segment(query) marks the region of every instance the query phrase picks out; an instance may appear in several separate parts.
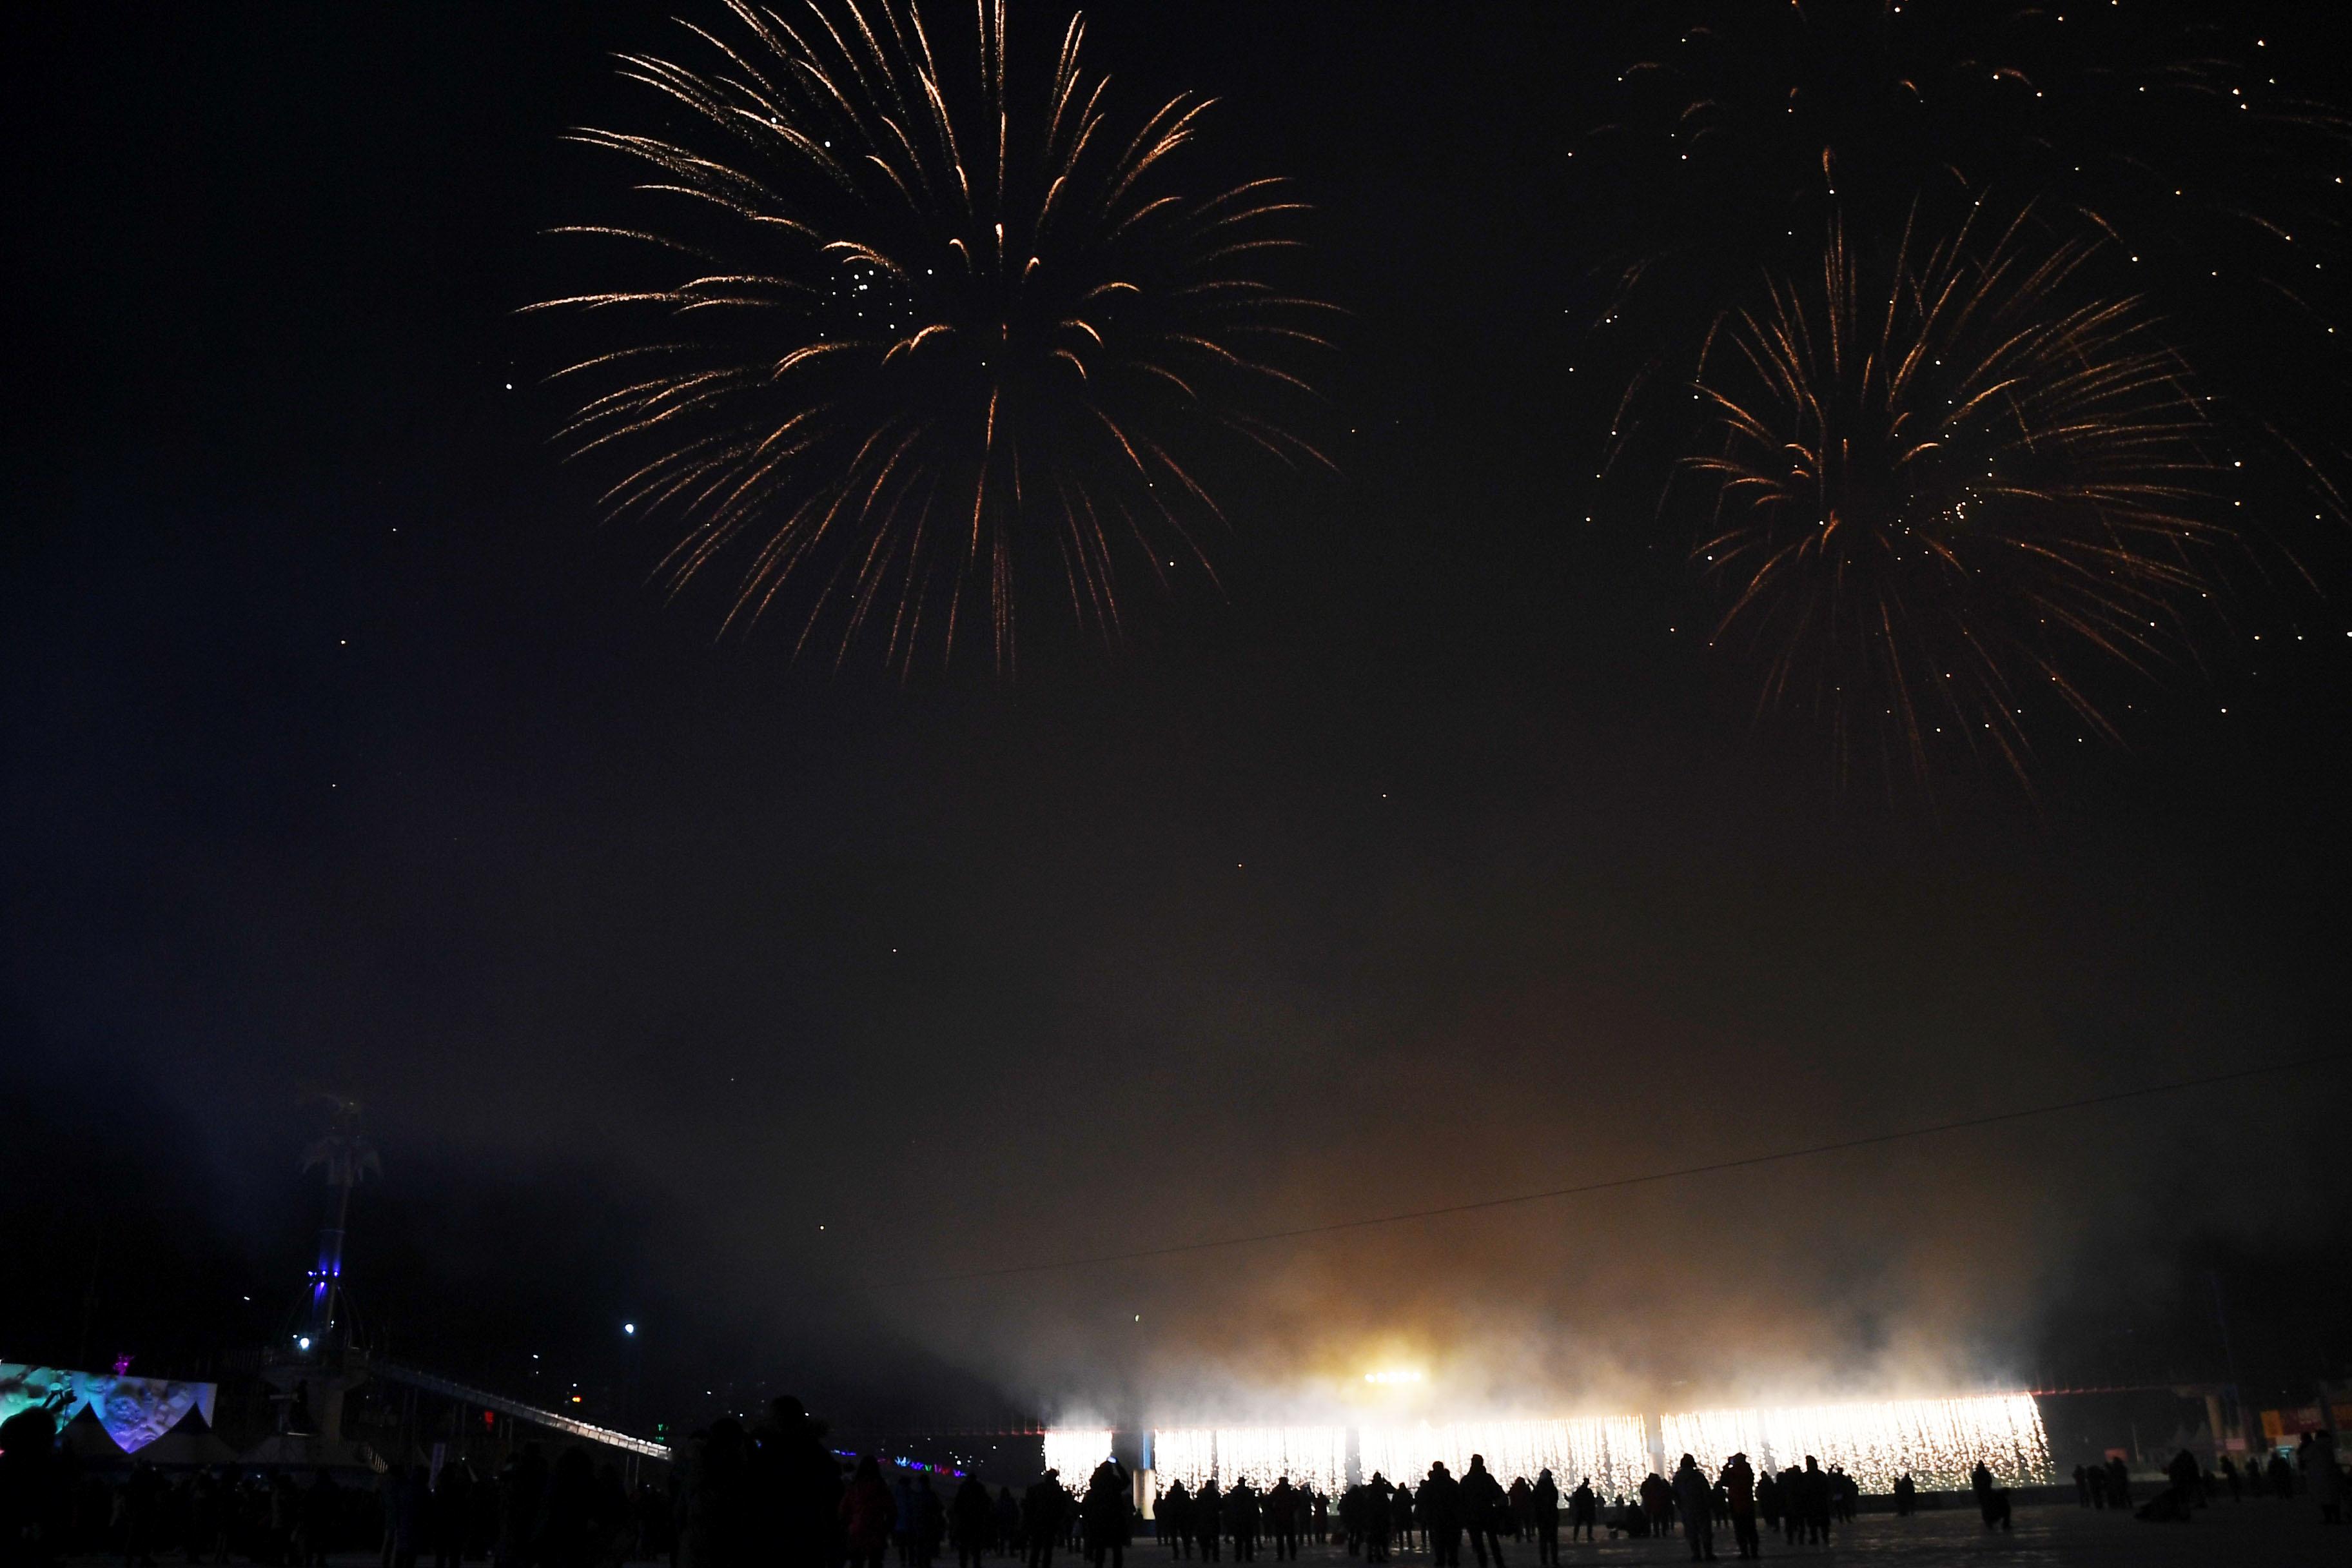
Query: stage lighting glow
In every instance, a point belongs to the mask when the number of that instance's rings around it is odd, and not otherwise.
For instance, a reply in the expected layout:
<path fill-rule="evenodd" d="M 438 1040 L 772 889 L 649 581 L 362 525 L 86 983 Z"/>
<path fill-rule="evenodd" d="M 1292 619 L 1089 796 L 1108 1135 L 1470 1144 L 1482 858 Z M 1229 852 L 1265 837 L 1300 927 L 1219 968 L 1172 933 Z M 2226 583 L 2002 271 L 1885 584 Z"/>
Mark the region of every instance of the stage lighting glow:
<path fill-rule="evenodd" d="M 1763 1409 L 1722 1409 L 1662 1416 L 1663 1447 L 1670 1466 L 1685 1451 L 1712 1473 L 1735 1451 L 1746 1452 L 1759 1469 L 1801 1467 L 1809 1454 L 1825 1468 L 1840 1465 L 1867 1491 L 1885 1492 L 1906 1470 L 1923 1489 L 1964 1489 L 1973 1467 L 1981 1460 L 2000 1485 L 2045 1485 L 2053 1476 L 2046 1433 L 2032 1396 L 2019 1394 L 1961 1398 L 1863 1402 Z"/>
<path fill-rule="evenodd" d="M 1093 1470 L 1112 1453 L 1112 1431 L 1106 1428 L 1051 1428 L 1044 1434 L 1044 1456 L 1046 1468 L 1058 1470 L 1063 1484 L 1075 1489 L 1083 1489 Z"/>
<path fill-rule="evenodd" d="M 1441 1460 L 1457 1479 L 1474 1454 L 1484 1456 L 1488 1468 L 1506 1485 L 1517 1476 L 1532 1479 L 1548 1468 L 1564 1493 L 1586 1478 L 1604 1495 L 1630 1492 L 1651 1471 L 1644 1425 L 1638 1415 L 1571 1419 L 1509 1420 L 1440 1424 L 1422 1423 L 1360 1426 L 1356 1430 L 1360 1473 L 1368 1480 L 1376 1471 L 1393 1482 L 1417 1483 Z"/>
<path fill-rule="evenodd" d="M 1335 1494 L 1346 1485 L 1348 1464 L 1348 1427 L 1328 1426 L 1159 1429 L 1152 1433 L 1153 1467 L 1158 1482 L 1165 1488 L 1180 1480 L 1192 1490 L 1213 1478 L 1223 1487 L 1243 1479 L 1262 1489 L 1286 1476 L 1294 1482 Z"/>
<path fill-rule="evenodd" d="M 1363 1376 L 1366 1383 L 1378 1385 L 1416 1384 L 1424 1382 L 1424 1373 L 1417 1370 L 1385 1370 L 1365 1373 Z"/>

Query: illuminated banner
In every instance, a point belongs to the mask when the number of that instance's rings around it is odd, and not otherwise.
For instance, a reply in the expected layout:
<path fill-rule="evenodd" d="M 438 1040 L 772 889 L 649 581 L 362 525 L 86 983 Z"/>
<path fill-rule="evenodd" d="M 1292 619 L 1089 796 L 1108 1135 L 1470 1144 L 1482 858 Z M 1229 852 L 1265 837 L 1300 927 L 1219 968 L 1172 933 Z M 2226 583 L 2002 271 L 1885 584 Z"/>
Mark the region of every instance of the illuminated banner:
<path fill-rule="evenodd" d="M 142 1448 L 172 1429 L 194 1408 L 211 1422 L 217 1391 L 217 1384 L 86 1373 L 0 1362 L 0 1421 L 30 1408 L 48 1408 L 61 1428 L 86 1406 L 91 1408 L 112 1440 L 128 1453 Z"/>

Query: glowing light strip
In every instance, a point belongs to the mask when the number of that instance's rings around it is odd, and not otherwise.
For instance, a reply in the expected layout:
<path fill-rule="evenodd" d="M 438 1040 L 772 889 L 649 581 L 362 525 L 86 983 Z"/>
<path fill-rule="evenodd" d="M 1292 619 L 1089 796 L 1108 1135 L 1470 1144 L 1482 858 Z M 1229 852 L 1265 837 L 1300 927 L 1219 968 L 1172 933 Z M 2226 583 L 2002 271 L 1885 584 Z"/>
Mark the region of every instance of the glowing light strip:
<path fill-rule="evenodd" d="M 1367 1480 L 1377 1471 L 1390 1480 L 1417 1483 L 1440 1461 L 1458 1479 L 1474 1453 L 1484 1457 L 1488 1469 L 1507 1486 L 1517 1476 L 1532 1479 L 1548 1468 L 1564 1494 L 1586 1479 L 1605 1496 L 1631 1491 L 1651 1469 L 1644 1423 L 1638 1415 L 1583 1418 L 1373 1426 L 1357 1428 L 1359 1470 Z"/>
<path fill-rule="evenodd" d="M 1075 1490 L 1083 1490 L 1094 1469 L 1113 1452 L 1111 1429 L 1082 1428 L 1049 1428 L 1042 1435 L 1045 1468 L 1058 1470 L 1061 1484 Z"/>
<path fill-rule="evenodd" d="M 1935 1489 L 1966 1489 L 1973 1467 L 1981 1460 L 2001 1485 L 2043 1485 L 2054 1477 L 2045 1429 L 2032 1396 L 2020 1394 L 1964 1398 L 1863 1402 L 1765 1409 L 1720 1409 L 1662 1416 L 1663 1446 L 1670 1467 L 1686 1451 L 1712 1473 L 1735 1451 L 1744 1451 L 1759 1470 L 1801 1467 L 1809 1454 L 1825 1469 L 1841 1465 L 1865 1491 L 1887 1492 L 1897 1476 L 1907 1471 L 1921 1487 Z"/>

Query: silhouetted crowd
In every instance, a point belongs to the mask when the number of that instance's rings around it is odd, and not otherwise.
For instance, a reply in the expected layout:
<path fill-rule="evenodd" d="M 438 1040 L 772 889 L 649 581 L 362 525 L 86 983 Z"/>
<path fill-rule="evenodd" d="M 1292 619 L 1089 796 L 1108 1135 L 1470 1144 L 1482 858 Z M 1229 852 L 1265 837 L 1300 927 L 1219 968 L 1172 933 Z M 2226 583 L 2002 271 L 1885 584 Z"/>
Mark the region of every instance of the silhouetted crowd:
<path fill-rule="evenodd" d="M 433 1472 L 424 1466 L 392 1466 L 369 1479 L 320 1468 L 300 1478 L 289 1468 L 212 1466 L 173 1476 L 138 1460 L 121 1475 L 84 1468 L 56 1448 L 54 1419 L 38 1410 L 21 1412 L 0 1427 L 0 1568 L 36 1568 L 68 1556 L 116 1555 L 130 1568 L 152 1568 L 168 1559 L 205 1565 L 242 1561 L 269 1568 L 320 1568 L 331 1554 L 378 1548 L 384 1568 L 415 1568 L 428 1557 L 436 1568 L 488 1561 L 504 1568 L 610 1568 L 630 1559 L 667 1555 L 673 1533 L 673 1499 L 663 1486 L 625 1486 L 619 1467 L 580 1447 L 565 1447 L 551 1463 L 538 1443 L 525 1443 L 491 1476 L 478 1479 L 464 1458 L 453 1458 Z"/>
<path fill-rule="evenodd" d="M 339 1480 L 333 1471 L 208 1468 L 172 1477 L 141 1462 L 125 1473 L 82 1470 L 58 1447 L 48 1415 L 26 1411 L 0 1425 L 0 1568 L 46 1568 L 62 1556 L 118 1556 L 127 1568 L 246 1562 L 268 1568 L 324 1568 L 330 1553 L 376 1549 L 383 1568 L 618 1568 L 631 1561 L 665 1560 L 675 1568 L 931 1568 L 950 1551 L 961 1568 L 1007 1556 L 1051 1568 L 1056 1552 L 1083 1555 L 1091 1568 L 1119 1568 L 1143 1525 L 1131 1473 L 1107 1458 L 1074 1490 L 1051 1468 L 1023 1490 L 882 1464 L 871 1454 L 846 1463 L 797 1400 L 778 1398 L 758 1423 L 722 1418 L 688 1439 L 655 1484 L 628 1485 L 618 1465 L 574 1446 L 553 1454 L 526 1441 L 487 1476 L 455 1457 L 436 1468 L 394 1466 L 368 1480 Z M 1349 1559 L 1385 1563 L 1396 1551 L 1426 1551 L 1433 1568 L 1460 1568 L 1465 1537 L 1476 1568 L 1508 1568 L 1505 1553 L 1532 1541 L 1537 1568 L 1558 1564 L 1561 1540 L 1683 1538 L 1694 1561 L 1714 1561 L 1719 1542 L 1742 1559 L 1760 1556 L 1767 1534 L 1790 1545 L 1827 1543 L 1859 1510 L 1860 1488 L 1849 1474 L 1809 1458 L 1775 1474 L 1738 1453 L 1711 1474 L 1685 1453 L 1668 1476 L 1648 1475 L 1630 1495 L 1604 1496 L 1584 1477 L 1566 1491 L 1549 1470 L 1504 1485 L 1475 1454 L 1459 1478 L 1440 1462 L 1417 1482 L 1393 1482 L 1380 1472 L 1331 1496 L 1283 1476 L 1263 1489 L 1248 1479 L 1168 1487 L 1154 1497 L 1156 1536 L 1171 1557 L 1212 1563 L 1297 1560 L 1302 1543 L 1343 1542 Z M 2344 1475 L 2332 1432 L 2242 1465 L 2225 1453 L 2210 1470 L 2184 1449 L 2141 1498 L 2120 1456 L 2072 1471 L 2079 1505 L 2177 1521 L 2221 1500 L 2306 1498 L 2327 1523 L 2340 1522 Z M 2011 1527 L 2011 1495 L 1980 1463 L 1970 1477 L 1973 1499 L 1987 1530 Z M 1919 1489 L 1907 1473 L 1893 1482 L 1894 1511 L 1907 1516 L 1919 1507 Z"/>
<path fill-rule="evenodd" d="M 1717 1526 L 1723 1526 L 1739 1557 L 1760 1556 L 1760 1531 L 1785 1531 L 1787 1541 L 1827 1541 L 1832 1521 L 1854 1517 L 1860 1489 L 1841 1468 L 1821 1469 L 1816 1461 L 1760 1478 L 1743 1453 L 1709 1476 L 1686 1454 L 1671 1479 L 1652 1474 L 1632 1496 L 1605 1497 L 1584 1477 L 1565 1493 L 1550 1470 L 1503 1485 L 1476 1454 L 1458 1479 L 1440 1461 L 1416 1484 L 1393 1483 L 1381 1473 L 1344 1489 L 1337 1501 L 1283 1479 L 1262 1494 L 1244 1480 L 1221 1490 L 1213 1480 L 1191 1492 L 1180 1483 L 1158 1495 L 1154 1510 L 1160 1540 L 1179 1558 L 1252 1560 L 1269 1537 L 1276 1558 L 1296 1558 L 1298 1539 L 1339 1539 L 1349 1557 L 1380 1563 L 1400 1550 L 1426 1549 L 1434 1568 L 1459 1568 L 1465 1538 L 1477 1568 L 1507 1568 L 1504 1542 L 1534 1542 L 1537 1568 L 1559 1563 L 1563 1528 L 1569 1540 L 1665 1538 L 1680 1524 L 1696 1561 L 1714 1559 Z"/>
<path fill-rule="evenodd" d="M 2334 1431 L 2304 1433 L 2291 1460 L 2284 1450 L 2273 1449 L 2265 1461 L 2250 1456 L 2242 1468 L 2230 1453 L 2221 1455 L 2213 1469 L 2205 1468 L 2194 1455 L 2183 1448 L 2165 1468 L 2165 1485 L 2136 1508 L 2132 1480 L 2121 1455 L 2111 1455 L 2103 1464 L 2077 1465 L 2072 1472 L 2079 1506 L 2092 1510 L 2132 1509 L 2138 1519 L 2153 1522 L 2187 1522 L 2195 1510 L 2210 1506 L 2222 1495 L 2237 1505 L 2249 1497 L 2289 1500 L 2300 1496 L 2317 1507 L 2324 1523 L 2341 1523 L 2346 1479 Z"/>

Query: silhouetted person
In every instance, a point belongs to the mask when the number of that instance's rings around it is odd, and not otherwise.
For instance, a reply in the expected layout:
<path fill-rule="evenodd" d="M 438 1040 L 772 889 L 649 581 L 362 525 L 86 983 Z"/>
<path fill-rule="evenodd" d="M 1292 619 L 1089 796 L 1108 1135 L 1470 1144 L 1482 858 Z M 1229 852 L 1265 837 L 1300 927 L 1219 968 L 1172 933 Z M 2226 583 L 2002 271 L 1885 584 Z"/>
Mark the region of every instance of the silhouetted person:
<path fill-rule="evenodd" d="M 1154 1521 L 1156 1531 L 1173 1557 L 1185 1558 L 1190 1556 L 1192 1548 L 1189 1511 L 1192 1500 L 1190 1492 L 1180 1479 L 1155 1501 Z"/>
<path fill-rule="evenodd" d="M 1292 1487 L 1286 1476 L 1282 1476 L 1265 1496 L 1265 1510 L 1266 1529 L 1273 1539 L 1276 1561 L 1296 1561 L 1298 1549 L 1297 1514 L 1300 1499 L 1298 1491 Z"/>
<path fill-rule="evenodd" d="M 1671 1484 L 1664 1478 L 1654 1473 L 1643 1478 L 1638 1489 L 1645 1538 L 1664 1535 L 1667 1529 L 1673 1495 Z"/>
<path fill-rule="evenodd" d="M 1223 1521 L 1227 1534 L 1233 1541 L 1234 1563 L 1255 1561 L 1259 1524 L 1258 1499 L 1255 1492 L 1244 1477 L 1237 1479 L 1223 1492 Z"/>
<path fill-rule="evenodd" d="M 1715 1560 L 1711 1510 L 1711 1487 L 1691 1454 L 1683 1454 L 1671 1482 L 1693 1562 Z"/>
<path fill-rule="evenodd" d="M 2273 1450 L 2265 1468 L 2266 1477 L 2272 1495 L 2284 1500 L 2293 1496 L 2294 1477 L 2293 1467 L 2282 1453 Z"/>
<path fill-rule="evenodd" d="M 752 1436 L 750 1447 L 750 1506 L 747 1511 L 746 1568 L 835 1568 L 845 1555 L 843 1502 L 845 1489 L 840 1464 L 824 1442 L 825 1424 L 808 1414 L 799 1399 L 785 1394 L 771 1401 L 767 1419 Z"/>
<path fill-rule="evenodd" d="M 1588 1478 L 1580 1478 L 1578 1486 L 1570 1496 L 1568 1504 L 1570 1541 L 1576 1540 L 1580 1530 L 1584 1541 L 1592 1542 L 1599 1514 L 1599 1499 L 1591 1488 Z"/>
<path fill-rule="evenodd" d="M 2331 1525 L 2342 1522 L 2341 1509 L 2344 1478 L 2337 1456 L 2334 1432 L 2322 1432 L 2314 1443 L 2304 1473 L 2305 1483 L 2313 1501 L 2318 1505 L 2323 1521 Z"/>
<path fill-rule="evenodd" d="M 875 1456 L 862 1456 L 837 1507 L 845 1545 L 849 1568 L 882 1568 L 898 1526 L 898 1501 L 883 1479 Z"/>
<path fill-rule="evenodd" d="M 1039 1480 L 1030 1486 L 1024 1500 L 1023 1526 L 1028 1547 L 1027 1561 L 1031 1568 L 1050 1568 L 1055 1544 L 1060 1540 L 1069 1500 L 1060 1484 L 1058 1468 L 1048 1468 Z"/>
<path fill-rule="evenodd" d="M 1223 1499 L 1216 1481 L 1213 1478 L 1202 1481 L 1191 1504 L 1194 1536 L 1202 1562 L 1212 1562 L 1220 1560 Z"/>
<path fill-rule="evenodd" d="M 548 1483 L 546 1462 L 539 1443 L 529 1442 L 501 1468 L 499 1481 L 500 1514 L 496 1568 L 531 1568 L 538 1532 L 539 1513 Z"/>
<path fill-rule="evenodd" d="M 910 1478 L 901 1473 L 893 1483 L 893 1497 L 896 1513 L 893 1533 L 893 1543 L 899 1568 L 912 1568 L 914 1534 L 918 1527 L 919 1512 Z"/>
<path fill-rule="evenodd" d="M 2242 1503 L 2242 1479 L 2236 1464 L 2231 1457 L 2225 1454 L 2219 1459 L 2219 1472 L 2233 1504 Z"/>
<path fill-rule="evenodd" d="M 48 1411 L 36 1407 L 20 1411 L 0 1425 L 0 1564 L 6 1568 L 42 1568 L 61 1554 L 66 1521 L 66 1473 L 56 1454 L 56 1421 Z"/>
<path fill-rule="evenodd" d="M 1538 1546 L 1539 1568 L 1555 1568 L 1559 1562 L 1559 1532 L 1561 1499 L 1559 1487 L 1549 1468 L 1544 1468 L 1530 1490 L 1530 1515 Z"/>
<path fill-rule="evenodd" d="M 322 1468 L 301 1496 L 297 1531 L 297 1551 L 304 1568 L 325 1568 L 341 1509 L 340 1489 L 329 1472 Z"/>
<path fill-rule="evenodd" d="M 994 1523 L 995 1505 L 984 1483 L 973 1476 L 967 1476 L 958 1488 L 950 1510 L 951 1528 L 957 1552 L 958 1568 L 981 1568 Z"/>
<path fill-rule="evenodd" d="M 433 1486 L 430 1500 L 430 1535 L 435 1568 L 459 1568 L 463 1562 L 466 1534 L 473 1510 L 473 1477 L 463 1458 L 446 1460 Z"/>
<path fill-rule="evenodd" d="M 995 1502 L 996 1518 L 995 1524 L 996 1541 L 1000 1554 L 1013 1554 L 1023 1549 L 1021 1505 L 1007 1487 L 1000 1487 Z"/>
<path fill-rule="evenodd" d="M 1734 1453 L 1727 1462 L 1717 1480 L 1733 1530 L 1738 1555 L 1744 1559 L 1761 1556 L 1757 1523 L 1756 1475 L 1745 1453 Z"/>
<path fill-rule="evenodd" d="M 1435 1463 L 1416 1494 L 1416 1508 L 1428 1539 L 1433 1568 L 1460 1568 L 1460 1542 L 1464 1524 L 1465 1501 L 1460 1482 L 1451 1476 L 1443 1462 Z"/>
<path fill-rule="evenodd" d="M 1389 1557 L 1391 1521 L 1390 1485 L 1377 1470 L 1365 1486 L 1362 1503 L 1365 1558 L 1367 1562 L 1385 1563 Z"/>
<path fill-rule="evenodd" d="M 918 1479 L 912 1491 L 915 1520 L 910 1544 L 916 1568 L 930 1568 L 944 1543 L 947 1529 L 947 1510 L 927 1473 Z"/>
<path fill-rule="evenodd" d="M 1131 1485 L 1128 1471 L 1115 1458 L 1106 1458 L 1093 1470 L 1081 1507 L 1088 1562 L 1097 1568 L 1123 1568 L 1123 1554 L 1130 1534 Z"/>
<path fill-rule="evenodd" d="M 1804 1468 L 1799 1477 L 1799 1495 L 1801 1500 L 1804 1539 L 1812 1543 L 1828 1543 L 1831 1534 L 1832 1507 L 1830 1477 L 1820 1469 L 1817 1459 L 1810 1455 L 1804 1458 Z"/>
<path fill-rule="evenodd" d="M 1506 1568 L 1498 1531 L 1507 1517 L 1507 1503 L 1502 1488 L 1485 1466 L 1483 1456 L 1474 1454 L 1461 1483 L 1462 1508 L 1477 1563 L 1486 1568 L 1491 1555 L 1492 1568 Z"/>
<path fill-rule="evenodd" d="M 2168 1489 L 2173 1497 L 2176 1509 L 2185 1517 L 2197 1498 L 2201 1479 L 2201 1469 L 2196 1458 L 2183 1447 L 2165 1468 Z"/>
<path fill-rule="evenodd" d="M 540 1568 L 595 1568 L 602 1555 L 602 1543 L 596 1540 L 593 1521 L 596 1509 L 595 1480 L 593 1462 L 584 1449 L 574 1446 L 559 1454 L 551 1468 L 544 1503 L 541 1509 L 535 1559 Z"/>
<path fill-rule="evenodd" d="M 395 1483 L 385 1494 L 390 1511 L 384 1522 L 392 1568 L 415 1568 L 428 1534 L 431 1507 L 429 1470 L 424 1465 L 416 1465 L 390 1472 Z"/>
<path fill-rule="evenodd" d="M 2106 1467 L 2108 1503 L 2111 1508 L 2128 1509 L 2131 1501 L 2130 1479 L 2126 1465 L 2119 1456 L 2109 1460 Z"/>

